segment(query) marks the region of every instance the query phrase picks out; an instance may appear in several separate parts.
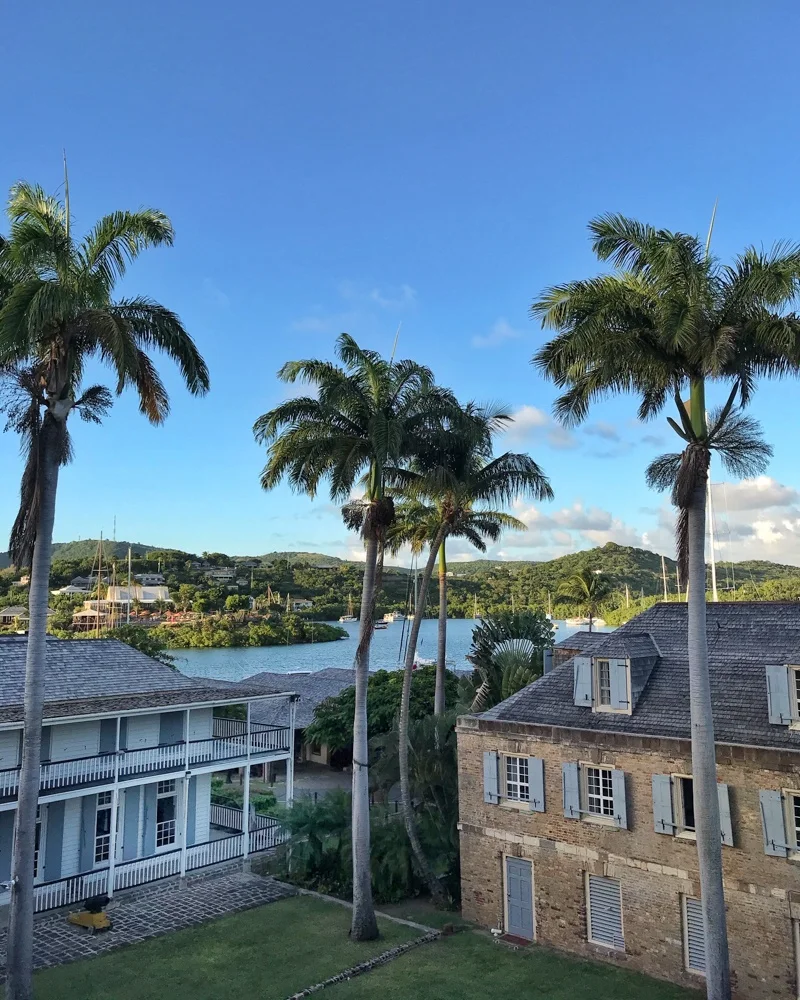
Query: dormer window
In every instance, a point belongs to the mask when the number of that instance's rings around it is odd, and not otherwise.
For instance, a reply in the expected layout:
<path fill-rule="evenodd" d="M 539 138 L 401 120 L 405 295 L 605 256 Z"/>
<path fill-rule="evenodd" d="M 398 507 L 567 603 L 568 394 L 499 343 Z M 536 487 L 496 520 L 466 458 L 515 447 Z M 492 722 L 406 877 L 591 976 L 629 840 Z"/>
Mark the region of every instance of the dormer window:
<path fill-rule="evenodd" d="M 595 712 L 615 712 L 631 714 L 631 694 L 630 665 L 628 660 L 623 658 L 575 656 L 574 661 L 574 703 L 582 707 L 590 708 Z"/>
<path fill-rule="evenodd" d="M 800 666 L 792 664 L 786 665 L 771 665 L 766 665 L 766 682 L 768 705 L 768 717 L 771 724 L 800 728 Z"/>

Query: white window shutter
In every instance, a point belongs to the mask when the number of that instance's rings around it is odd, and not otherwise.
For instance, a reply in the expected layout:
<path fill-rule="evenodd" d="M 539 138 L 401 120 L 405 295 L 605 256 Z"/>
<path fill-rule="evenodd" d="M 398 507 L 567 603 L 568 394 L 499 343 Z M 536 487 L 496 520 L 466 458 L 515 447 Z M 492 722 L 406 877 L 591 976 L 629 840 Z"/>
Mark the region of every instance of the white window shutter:
<path fill-rule="evenodd" d="M 531 811 L 545 812 L 544 759 L 533 757 L 528 759 L 529 791 L 530 798 L 529 801 Z"/>
<path fill-rule="evenodd" d="M 769 723 L 779 725 L 789 725 L 792 720 L 792 708 L 790 696 L 789 669 L 787 665 L 766 665 L 766 679 L 768 703 Z"/>
<path fill-rule="evenodd" d="M 705 973 L 706 962 L 704 925 L 701 900 L 692 897 L 684 896 L 686 957 L 686 965 L 689 970 L 701 973 Z"/>
<path fill-rule="evenodd" d="M 721 834 L 722 844 L 726 846 L 734 846 L 728 784 L 722 783 L 718 783 L 717 787 L 718 791 Z"/>
<path fill-rule="evenodd" d="M 764 838 L 765 853 L 772 856 L 787 857 L 788 853 L 783 803 L 783 798 L 781 792 L 776 790 L 761 790 L 759 794 Z"/>
<path fill-rule="evenodd" d="M 590 657 L 576 655 L 573 659 L 573 666 L 574 676 L 573 680 L 574 694 L 574 704 L 583 707 L 592 707 L 592 662 Z"/>
<path fill-rule="evenodd" d="M 609 663 L 611 698 L 611 707 L 618 710 L 628 711 L 630 707 L 628 695 L 628 665 L 625 659 L 611 659 Z"/>
<path fill-rule="evenodd" d="M 621 829 L 627 829 L 627 817 L 625 775 L 624 771 L 615 769 L 611 771 L 612 777 L 613 805 L 614 805 L 614 818 L 617 826 Z"/>
<path fill-rule="evenodd" d="M 587 879 L 588 899 L 588 936 L 590 941 L 623 950 L 625 946 L 623 932 L 621 888 L 619 880 L 590 874 Z"/>
<path fill-rule="evenodd" d="M 483 756 L 484 770 L 484 802 L 492 804 L 499 804 L 499 768 L 498 753 L 494 751 L 485 751 Z"/>
<path fill-rule="evenodd" d="M 580 800 L 579 767 L 578 762 L 563 762 L 562 768 L 563 805 L 565 818 L 580 819 Z"/>
<path fill-rule="evenodd" d="M 655 832 L 668 835 L 674 835 L 675 829 L 673 803 L 672 778 L 670 774 L 653 774 L 652 779 L 653 811 Z"/>

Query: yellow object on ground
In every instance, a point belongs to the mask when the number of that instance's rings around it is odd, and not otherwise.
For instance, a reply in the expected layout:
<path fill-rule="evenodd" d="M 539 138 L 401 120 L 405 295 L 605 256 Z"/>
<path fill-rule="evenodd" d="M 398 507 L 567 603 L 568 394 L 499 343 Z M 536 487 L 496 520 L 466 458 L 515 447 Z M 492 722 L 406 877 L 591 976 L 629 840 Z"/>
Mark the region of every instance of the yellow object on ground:
<path fill-rule="evenodd" d="M 68 921 L 73 924 L 88 928 L 93 932 L 111 929 L 112 924 L 109 918 L 105 912 L 92 913 L 84 911 L 68 914 Z"/>

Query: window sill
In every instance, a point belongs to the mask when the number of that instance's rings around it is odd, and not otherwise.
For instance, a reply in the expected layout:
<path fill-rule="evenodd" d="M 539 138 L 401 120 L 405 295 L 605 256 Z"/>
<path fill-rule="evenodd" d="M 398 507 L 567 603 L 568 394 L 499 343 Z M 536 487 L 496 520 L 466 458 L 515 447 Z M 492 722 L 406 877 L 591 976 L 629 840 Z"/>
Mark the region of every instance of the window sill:
<path fill-rule="evenodd" d="M 588 943 L 596 947 L 625 954 L 625 949 L 624 945 L 622 946 L 610 944 L 606 942 L 603 942 L 588 938 Z"/>
<path fill-rule="evenodd" d="M 685 841 L 696 842 L 696 831 L 683 831 L 675 834 L 675 839 Z"/>
<path fill-rule="evenodd" d="M 593 713 L 621 714 L 622 715 L 631 715 L 632 713 L 630 709 L 620 709 L 609 706 L 601 705 L 594 705 L 592 708 Z"/>
<path fill-rule="evenodd" d="M 501 808 L 507 809 L 512 811 L 531 812 L 530 801 L 503 798 L 500 801 Z"/>
<path fill-rule="evenodd" d="M 582 821 L 590 824 L 607 827 L 617 828 L 616 820 L 612 817 L 603 816 L 591 814 L 585 814 L 581 816 Z M 595 944 L 599 942 L 591 942 Z"/>

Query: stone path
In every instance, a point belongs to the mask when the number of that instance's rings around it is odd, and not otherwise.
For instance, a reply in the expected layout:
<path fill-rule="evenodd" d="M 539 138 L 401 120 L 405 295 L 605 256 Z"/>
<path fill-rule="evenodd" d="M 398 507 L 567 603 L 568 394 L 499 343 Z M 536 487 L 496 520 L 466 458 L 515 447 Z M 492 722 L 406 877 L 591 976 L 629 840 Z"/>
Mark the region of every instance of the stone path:
<path fill-rule="evenodd" d="M 222 874 L 197 876 L 183 886 L 174 881 L 148 887 L 135 895 L 117 897 L 107 910 L 114 927 L 110 931 L 96 934 L 68 923 L 64 911 L 36 918 L 34 926 L 34 968 L 44 968 L 99 955 L 121 946 L 136 943 L 180 929 L 198 925 L 220 917 L 270 903 L 295 894 L 294 888 L 271 879 L 236 869 Z M 0 980 L 5 978 L 6 930 L 0 933 Z"/>

